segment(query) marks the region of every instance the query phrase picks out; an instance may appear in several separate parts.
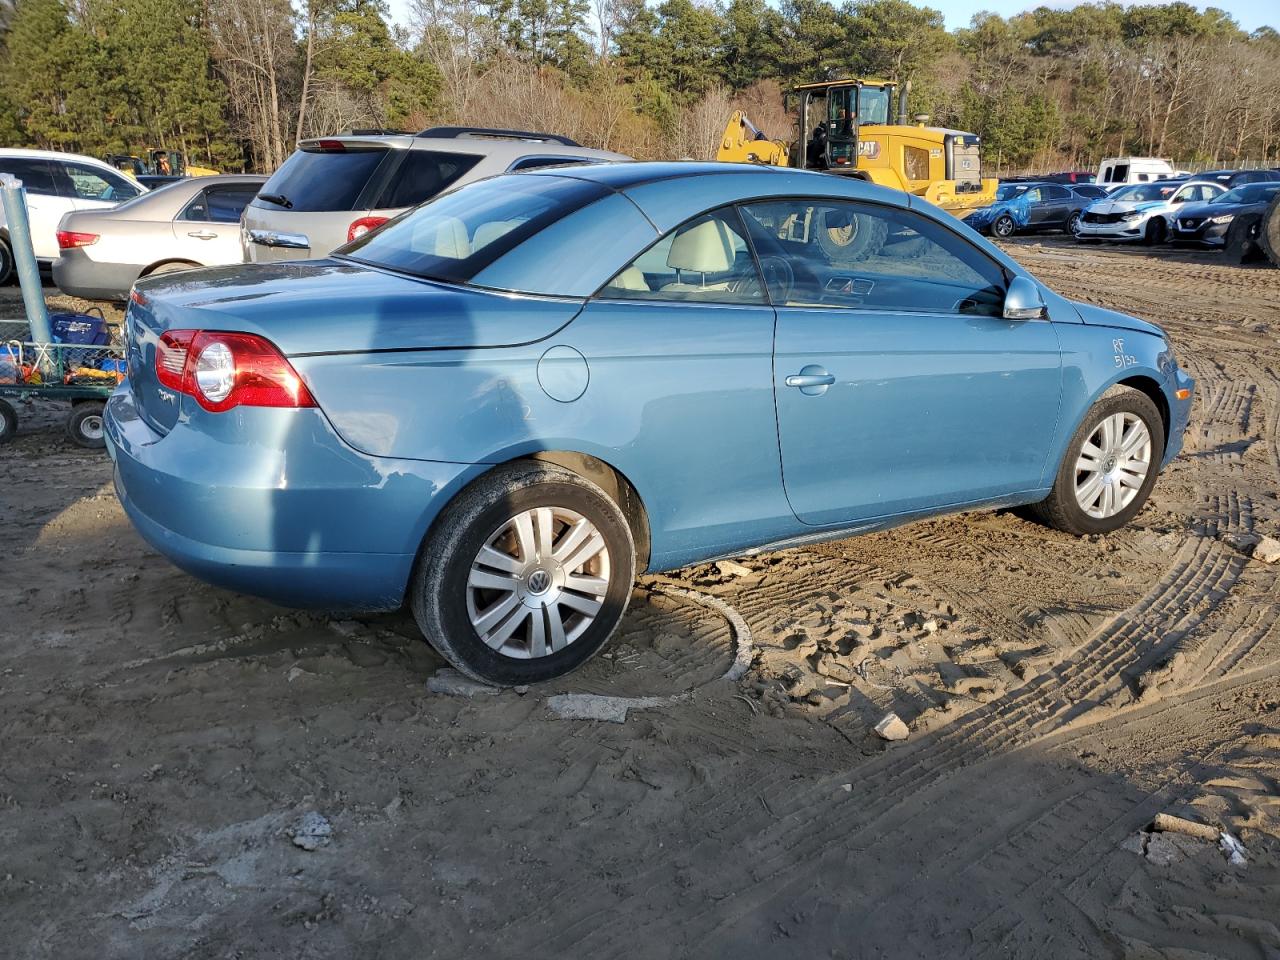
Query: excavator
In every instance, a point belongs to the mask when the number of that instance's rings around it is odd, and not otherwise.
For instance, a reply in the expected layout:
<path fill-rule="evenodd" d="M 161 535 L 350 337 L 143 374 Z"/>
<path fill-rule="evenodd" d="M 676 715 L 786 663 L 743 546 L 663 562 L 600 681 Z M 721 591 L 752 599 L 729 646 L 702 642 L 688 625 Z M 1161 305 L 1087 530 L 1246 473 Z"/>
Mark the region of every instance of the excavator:
<path fill-rule="evenodd" d="M 741 110 L 733 113 L 726 127 L 716 160 L 817 170 L 856 177 L 917 195 L 958 217 L 995 203 L 998 180 L 982 177 L 978 135 L 926 125 L 927 116 L 910 121 L 906 106 L 910 85 L 875 79 L 854 78 L 802 84 L 787 96 L 788 113 L 796 112 L 799 137 L 793 142 L 772 140 L 756 128 Z"/>

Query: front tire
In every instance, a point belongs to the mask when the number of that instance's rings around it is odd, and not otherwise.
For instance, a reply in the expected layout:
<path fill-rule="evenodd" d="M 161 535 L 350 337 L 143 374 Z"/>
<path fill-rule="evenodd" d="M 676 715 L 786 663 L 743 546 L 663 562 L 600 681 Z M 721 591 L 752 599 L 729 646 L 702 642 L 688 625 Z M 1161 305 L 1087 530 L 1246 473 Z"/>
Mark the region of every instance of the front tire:
<path fill-rule="evenodd" d="M 1008 239 L 1016 232 L 1016 225 L 1012 218 L 1006 214 L 1001 214 L 992 224 L 991 230 L 992 235 L 1000 239 Z"/>
<path fill-rule="evenodd" d="M 613 634 L 629 602 L 635 574 L 635 549 L 630 529 L 618 505 L 596 484 L 555 465 L 524 461 L 496 468 L 458 495 L 440 516 L 424 544 L 410 586 L 410 603 L 417 623 L 430 644 L 458 670 L 478 680 L 499 686 L 542 682 L 574 671 L 594 655 Z"/>
<path fill-rule="evenodd" d="M 6 285 L 12 280 L 14 269 L 14 259 L 11 248 L 6 240 L 0 237 L 0 286 Z"/>
<path fill-rule="evenodd" d="M 1161 415 L 1149 397 L 1135 389 L 1117 384 L 1104 393 L 1087 413 L 1068 446 L 1049 497 L 1031 508 L 1034 515 L 1049 526 L 1077 535 L 1109 533 L 1127 524 L 1142 509 L 1155 483 L 1165 445 L 1165 432 Z"/>
<path fill-rule="evenodd" d="M 1162 217 L 1156 216 L 1150 220 L 1144 232 L 1144 243 L 1148 246 L 1155 246 L 1164 244 L 1167 239 L 1167 225 Z"/>

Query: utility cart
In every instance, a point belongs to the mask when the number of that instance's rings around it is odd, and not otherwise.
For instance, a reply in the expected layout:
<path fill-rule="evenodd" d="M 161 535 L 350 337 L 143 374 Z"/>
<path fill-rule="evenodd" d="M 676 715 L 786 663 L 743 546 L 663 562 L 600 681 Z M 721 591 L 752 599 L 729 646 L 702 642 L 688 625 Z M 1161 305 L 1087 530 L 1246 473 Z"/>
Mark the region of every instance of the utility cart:
<path fill-rule="evenodd" d="M 103 413 L 107 397 L 125 377 L 126 364 L 123 344 L 92 342 L 105 339 L 97 330 L 107 328 L 101 317 L 87 314 L 55 314 L 49 318 L 60 342 L 41 343 L 33 341 L 26 322 L 0 322 L 0 445 L 9 441 L 17 434 L 18 414 L 14 404 L 40 399 L 71 402 L 71 411 L 66 424 L 67 433 L 75 443 L 88 449 L 105 447 Z"/>

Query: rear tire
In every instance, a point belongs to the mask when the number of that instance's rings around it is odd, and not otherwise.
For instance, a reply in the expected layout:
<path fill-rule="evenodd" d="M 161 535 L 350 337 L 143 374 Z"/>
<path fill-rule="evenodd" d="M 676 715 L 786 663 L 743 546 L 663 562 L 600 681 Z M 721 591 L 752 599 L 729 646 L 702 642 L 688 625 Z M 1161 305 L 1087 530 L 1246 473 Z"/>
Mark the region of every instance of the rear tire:
<path fill-rule="evenodd" d="M 4 400 L 0 398 L 0 445 L 11 442 L 17 434 L 18 426 L 18 418 L 13 406 Z"/>
<path fill-rule="evenodd" d="M 1134 388 L 1116 385 L 1104 393 L 1088 412 L 1069 443 L 1049 497 L 1030 508 L 1032 515 L 1047 525 L 1077 536 L 1108 533 L 1126 525 L 1144 506 L 1156 481 L 1165 445 L 1165 431 L 1160 413 L 1149 397 Z M 1122 442 L 1128 434 L 1124 432 L 1139 420 L 1145 428 L 1148 445 L 1145 472 L 1135 488 L 1120 478 L 1133 479 L 1132 461 L 1122 451 Z M 1106 496 L 1106 488 L 1114 488 L 1117 499 L 1112 501 L 1100 500 L 1099 516 L 1087 511 L 1080 501 L 1093 498 L 1088 486 L 1094 472 L 1105 476 L 1097 488 Z M 1116 443 L 1094 443 L 1108 421 L 1127 424 L 1124 429 L 1116 431 Z M 1096 458 L 1099 470 L 1080 470 L 1087 458 L 1094 460 L 1092 452 L 1086 453 L 1085 443 L 1102 450 Z M 1135 453 L 1140 456 L 1143 449 L 1140 444 Z"/>
<path fill-rule="evenodd" d="M 74 406 L 66 425 L 67 432 L 73 442 L 86 449 L 101 449 L 105 447 L 105 431 L 103 419 L 105 404 L 92 401 L 79 403 Z"/>
<path fill-rule="evenodd" d="M 478 680 L 499 686 L 544 682 L 575 670 L 592 657 L 611 637 L 629 603 L 635 572 L 635 549 L 630 529 L 618 505 L 597 485 L 556 465 L 523 461 L 495 468 L 463 491 L 446 507 L 425 540 L 410 584 L 410 606 L 427 641 L 458 670 Z M 576 559 L 596 547 L 584 563 Z"/>
<path fill-rule="evenodd" d="M 200 265 L 190 262 L 184 262 L 172 261 L 158 265 L 147 272 L 144 276 L 149 277 L 179 272 L 194 269 L 198 269 Z"/>
<path fill-rule="evenodd" d="M 1263 215 L 1254 213 L 1235 217 L 1229 227 L 1225 238 L 1224 254 L 1231 263 L 1245 263 L 1260 256 L 1261 252 L 1257 242 L 1257 236 Z"/>
<path fill-rule="evenodd" d="M 1272 199 L 1261 219 L 1257 241 L 1262 250 L 1274 266 L 1280 267 L 1280 195 Z"/>
<path fill-rule="evenodd" d="M 821 249 L 831 263 L 838 266 L 863 261 L 880 253 L 886 242 L 889 227 L 884 220 L 861 214 L 847 214 L 843 211 L 832 210 L 819 215 L 820 220 L 816 228 L 816 236 Z"/>
<path fill-rule="evenodd" d="M 1074 237 L 1078 236 L 1078 233 L 1081 220 L 1081 213 L 1075 210 L 1070 216 L 1066 225 L 1066 233 Z"/>
<path fill-rule="evenodd" d="M 0 286 L 6 285 L 12 280 L 14 269 L 14 259 L 11 248 L 7 240 L 0 238 Z"/>

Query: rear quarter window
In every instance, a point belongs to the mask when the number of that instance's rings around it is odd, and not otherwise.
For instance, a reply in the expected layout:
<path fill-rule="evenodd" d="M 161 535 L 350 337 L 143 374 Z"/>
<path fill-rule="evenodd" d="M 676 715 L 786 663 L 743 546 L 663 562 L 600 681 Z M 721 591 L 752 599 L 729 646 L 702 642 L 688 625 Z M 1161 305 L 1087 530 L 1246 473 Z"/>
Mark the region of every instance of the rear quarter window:
<path fill-rule="evenodd" d="M 262 187 L 261 193 L 285 197 L 293 205 L 287 209 L 295 212 L 348 212 L 356 209 L 357 202 L 390 151 L 384 147 L 379 148 L 338 151 L 297 150 Z M 260 208 L 280 210 L 282 206 L 262 200 L 255 200 L 253 205 Z"/>
<path fill-rule="evenodd" d="M 409 150 L 380 197 L 372 206 L 376 209 L 393 209 L 418 205 L 446 190 L 477 165 L 482 157 L 476 154 L 464 154 L 422 150 Z"/>

